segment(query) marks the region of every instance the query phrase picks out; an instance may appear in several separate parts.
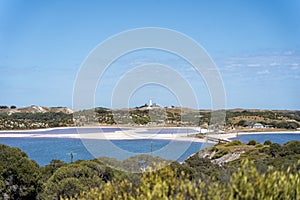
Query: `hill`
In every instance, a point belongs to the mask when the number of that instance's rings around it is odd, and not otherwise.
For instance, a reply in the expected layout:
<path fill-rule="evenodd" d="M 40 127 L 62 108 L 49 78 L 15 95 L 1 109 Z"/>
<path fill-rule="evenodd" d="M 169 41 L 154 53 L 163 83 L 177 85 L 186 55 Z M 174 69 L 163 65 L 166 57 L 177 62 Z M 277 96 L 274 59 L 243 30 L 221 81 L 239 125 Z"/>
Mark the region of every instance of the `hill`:
<path fill-rule="evenodd" d="M 56 127 L 69 126 L 73 126 L 73 115 L 74 111 L 68 108 L 64 107 L 52 107 L 32 106 L 21 108 L 1 106 L 0 113 L 0 130 L 7 130 L 30 129 L 43 128 Z"/>
<path fill-rule="evenodd" d="M 117 124 L 125 126 L 164 126 L 168 127 L 185 126 L 192 126 L 205 128 L 209 127 L 211 119 L 211 111 L 207 110 L 199 110 L 188 108 L 177 107 L 163 108 L 159 107 L 153 108 L 149 108 L 145 106 L 126 109 L 114 110 L 100 107 L 94 109 L 75 112 L 75 123 L 78 125 L 94 124 L 109 125 Z M 225 124 L 220 124 L 219 129 L 229 132 L 244 131 L 267 131 L 290 130 L 295 130 L 300 127 L 300 111 L 286 110 L 261 110 L 239 109 L 225 110 L 223 113 L 226 113 Z M 213 130 L 214 126 L 209 128 Z"/>
<path fill-rule="evenodd" d="M 210 126 L 211 116 L 211 111 L 207 110 L 198 110 L 189 108 L 177 107 L 150 107 L 145 105 L 143 106 L 126 109 L 112 109 L 100 107 L 92 109 L 76 111 L 65 107 L 56 107 L 32 106 L 21 108 L 0 106 L 0 129 L 4 130 L 9 129 L 22 129 L 41 128 L 65 126 L 80 126 L 105 125 L 140 126 L 162 126 L 166 127 L 189 126 L 208 128 L 213 131 L 219 129 L 227 132 L 246 131 L 268 131 L 291 130 L 295 130 L 300 128 L 300 111 L 288 110 L 274 110 L 234 109 L 223 111 L 226 115 L 224 123 L 220 124 L 215 127 Z"/>
<path fill-rule="evenodd" d="M 33 114 L 38 113 L 42 113 L 51 112 L 58 113 L 60 112 L 66 114 L 70 114 L 74 113 L 74 110 L 71 109 L 66 107 L 53 107 L 37 106 L 34 105 L 30 106 L 21 108 L 17 108 L 14 106 L 9 107 L 5 106 L 1 106 L 2 108 L 1 110 L 0 108 L 0 113 L 5 113 L 9 115 L 10 115 L 14 113 L 31 113 Z"/>

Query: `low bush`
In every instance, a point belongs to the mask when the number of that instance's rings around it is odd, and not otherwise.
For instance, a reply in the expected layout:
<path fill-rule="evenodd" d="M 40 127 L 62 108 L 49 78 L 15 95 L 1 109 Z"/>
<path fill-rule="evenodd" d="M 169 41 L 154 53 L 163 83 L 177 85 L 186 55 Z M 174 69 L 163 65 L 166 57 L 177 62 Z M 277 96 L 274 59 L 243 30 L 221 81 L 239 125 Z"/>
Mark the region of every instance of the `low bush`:
<path fill-rule="evenodd" d="M 242 145 L 242 142 L 239 140 L 235 140 L 231 142 L 225 144 L 224 146 L 228 147 L 231 146 L 235 146 Z"/>
<path fill-rule="evenodd" d="M 250 140 L 247 144 L 247 145 L 251 145 L 255 146 L 257 142 L 254 140 Z"/>

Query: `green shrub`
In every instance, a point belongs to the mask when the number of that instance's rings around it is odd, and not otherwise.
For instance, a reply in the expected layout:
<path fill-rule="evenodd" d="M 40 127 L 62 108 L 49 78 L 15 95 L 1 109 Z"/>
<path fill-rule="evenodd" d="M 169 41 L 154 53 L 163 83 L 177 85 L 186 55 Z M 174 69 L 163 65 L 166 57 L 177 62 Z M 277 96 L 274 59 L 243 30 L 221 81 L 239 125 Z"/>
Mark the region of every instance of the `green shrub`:
<path fill-rule="evenodd" d="M 257 142 L 255 140 L 251 140 L 246 144 L 249 145 L 254 145 L 252 146 L 256 145 Z"/>
<path fill-rule="evenodd" d="M 264 145 L 271 145 L 273 143 L 269 140 L 266 140 L 264 143 Z"/>
<path fill-rule="evenodd" d="M 204 182 L 200 180 L 191 180 L 182 172 L 179 178 L 175 175 L 179 173 L 168 167 L 161 170 L 148 173 L 143 173 L 140 184 L 136 187 L 126 180 L 122 180 L 118 182 L 109 182 L 99 188 L 96 188 L 89 191 L 83 192 L 75 199 L 81 200 L 100 199 L 136 199 L 140 200 L 145 199 L 224 199 L 233 200 L 238 199 L 242 200 L 259 199 L 283 199 L 296 200 L 300 198 L 300 174 L 298 170 L 296 173 L 291 173 L 290 169 L 283 171 L 274 170 L 273 168 L 269 168 L 266 173 L 260 174 L 254 166 L 254 163 L 247 160 L 244 160 L 241 164 L 241 166 L 231 177 L 228 183 L 220 183 L 209 179 Z"/>
<path fill-rule="evenodd" d="M 255 146 L 255 148 L 261 148 L 265 145 L 259 143 L 258 142 Z"/>
<path fill-rule="evenodd" d="M 230 150 L 226 148 L 227 149 L 222 149 L 216 152 L 216 153 L 213 157 L 212 159 L 216 159 L 220 158 L 225 155 L 231 152 L 230 151 Z"/>
<path fill-rule="evenodd" d="M 242 145 L 242 142 L 239 140 L 235 140 L 233 141 L 232 141 L 228 143 L 227 142 L 224 146 L 228 147 L 231 146 L 237 146 Z"/>
<path fill-rule="evenodd" d="M 0 199 L 6 197 L 6 199 L 35 199 L 39 191 L 40 191 L 41 183 L 39 180 L 41 175 L 39 167 L 37 163 L 31 160 L 27 157 L 26 153 L 15 147 L 11 147 L 1 144 L 0 145 L 0 190 L 1 194 Z"/>
<path fill-rule="evenodd" d="M 52 176 L 48 179 L 44 186 L 45 186 L 42 196 L 45 199 L 59 199 L 60 197 L 69 198 L 78 195 L 80 191 L 89 190 L 92 188 L 98 187 L 102 184 L 104 184 L 103 178 L 105 174 L 105 168 L 99 164 L 93 161 L 81 161 L 74 163 L 62 167 L 56 170 Z"/>

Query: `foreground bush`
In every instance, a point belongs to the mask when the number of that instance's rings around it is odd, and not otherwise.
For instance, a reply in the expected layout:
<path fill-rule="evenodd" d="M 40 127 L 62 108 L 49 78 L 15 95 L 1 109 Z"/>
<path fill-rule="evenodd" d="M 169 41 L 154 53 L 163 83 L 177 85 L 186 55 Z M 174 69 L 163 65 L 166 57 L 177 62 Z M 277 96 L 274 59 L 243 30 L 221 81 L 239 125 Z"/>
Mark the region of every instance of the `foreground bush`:
<path fill-rule="evenodd" d="M 44 185 L 44 190 L 41 196 L 42 199 L 59 199 L 60 197 L 69 198 L 78 195 L 81 191 L 85 190 L 89 190 L 92 188 L 98 187 L 108 181 L 112 179 L 112 174 L 109 169 L 95 161 L 78 161 L 76 162 L 62 167 L 56 170 L 53 174 L 47 181 Z"/>
<path fill-rule="evenodd" d="M 232 175 L 230 180 L 228 183 L 220 184 L 212 180 L 203 181 L 197 180 L 191 180 L 183 173 L 178 177 L 176 171 L 167 168 L 151 173 L 144 173 L 142 176 L 140 185 L 135 187 L 126 180 L 124 180 L 117 182 L 108 182 L 101 187 L 87 192 L 83 192 L 76 199 L 82 200 L 99 199 L 183 199 L 247 199 L 251 200 L 272 199 L 284 199 L 295 200 L 300 198 L 300 174 L 298 170 L 296 173 L 291 173 L 289 169 L 282 171 L 275 170 L 271 168 L 265 174 L 259 174 L 252 162 L 245 160 L 237 172 Z"/>
<path fill-rule="evenodd" d="M 41 184 L 39 181 L 40 177 L 40 173 L 38 164 L 33 161 L 29 159 L 25 153 L 19 149 L 15 147 L 9 147 L 5 145 L 0 144 L 0 199 L 12 199 L 16 200 L 20 199 L 24 200 L 29 199 L 35 199 L 38 194 L 40 190 Z"/>

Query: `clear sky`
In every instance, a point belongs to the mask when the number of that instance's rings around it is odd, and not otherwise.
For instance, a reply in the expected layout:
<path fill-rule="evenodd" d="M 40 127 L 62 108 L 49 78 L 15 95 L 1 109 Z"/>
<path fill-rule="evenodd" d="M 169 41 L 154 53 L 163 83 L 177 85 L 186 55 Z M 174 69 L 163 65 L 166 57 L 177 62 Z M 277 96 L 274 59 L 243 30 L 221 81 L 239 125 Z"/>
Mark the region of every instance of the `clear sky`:
<path fill-rule="evenodd" d="M 223 79 L 227 97 L 227 108 L 291 109 L 300 109 L 300 1 L 296 0 L 283 1 L 279 0 L 254 0 L 244 1 L 240 0 L 220 1 L 116 1 L 68 1 L 0 0 L 0 105 L 15 105 L 19 107 L 31 105 L 56 106 L 65 106 L 72 107 L 72 95 L 74 82 L 81 64 L 95 46 L 109 37 L 122 31 L 134 28 L 149 27 L 159 27 L 173 29 L 189 36 L 195 40 L 206 49 L 217 65 Z M 110 107 L 110 100 L 113 84 L 122 73 L 130 69 L 130 65 L 123 64 L 122 58 L 103 78 L 106 86 L 99 85 L 95 100 L 98 106 Z M 153 86 L 147 86 L 136 92 L 130 100 L 130 106 L 146 103 L 150 97 L 158 103 L 167 106 L 176 104 L 176 99 L 169 91 Z M 193 71 L 183 71 L 184 75 L 195 89 L 200 102 L 199 108 L 210 108 L 210 98 L 203 85 L 203 81 L 193 78 Z M 130 56 L 123 60 L 130 59 L 127 63 L 149 61 L 158 57 L 151 52 L 141 52 Z M 181 61 L 161 53 L 158 60 L 165 60 L 165 63 L 180 71 Z"/>

